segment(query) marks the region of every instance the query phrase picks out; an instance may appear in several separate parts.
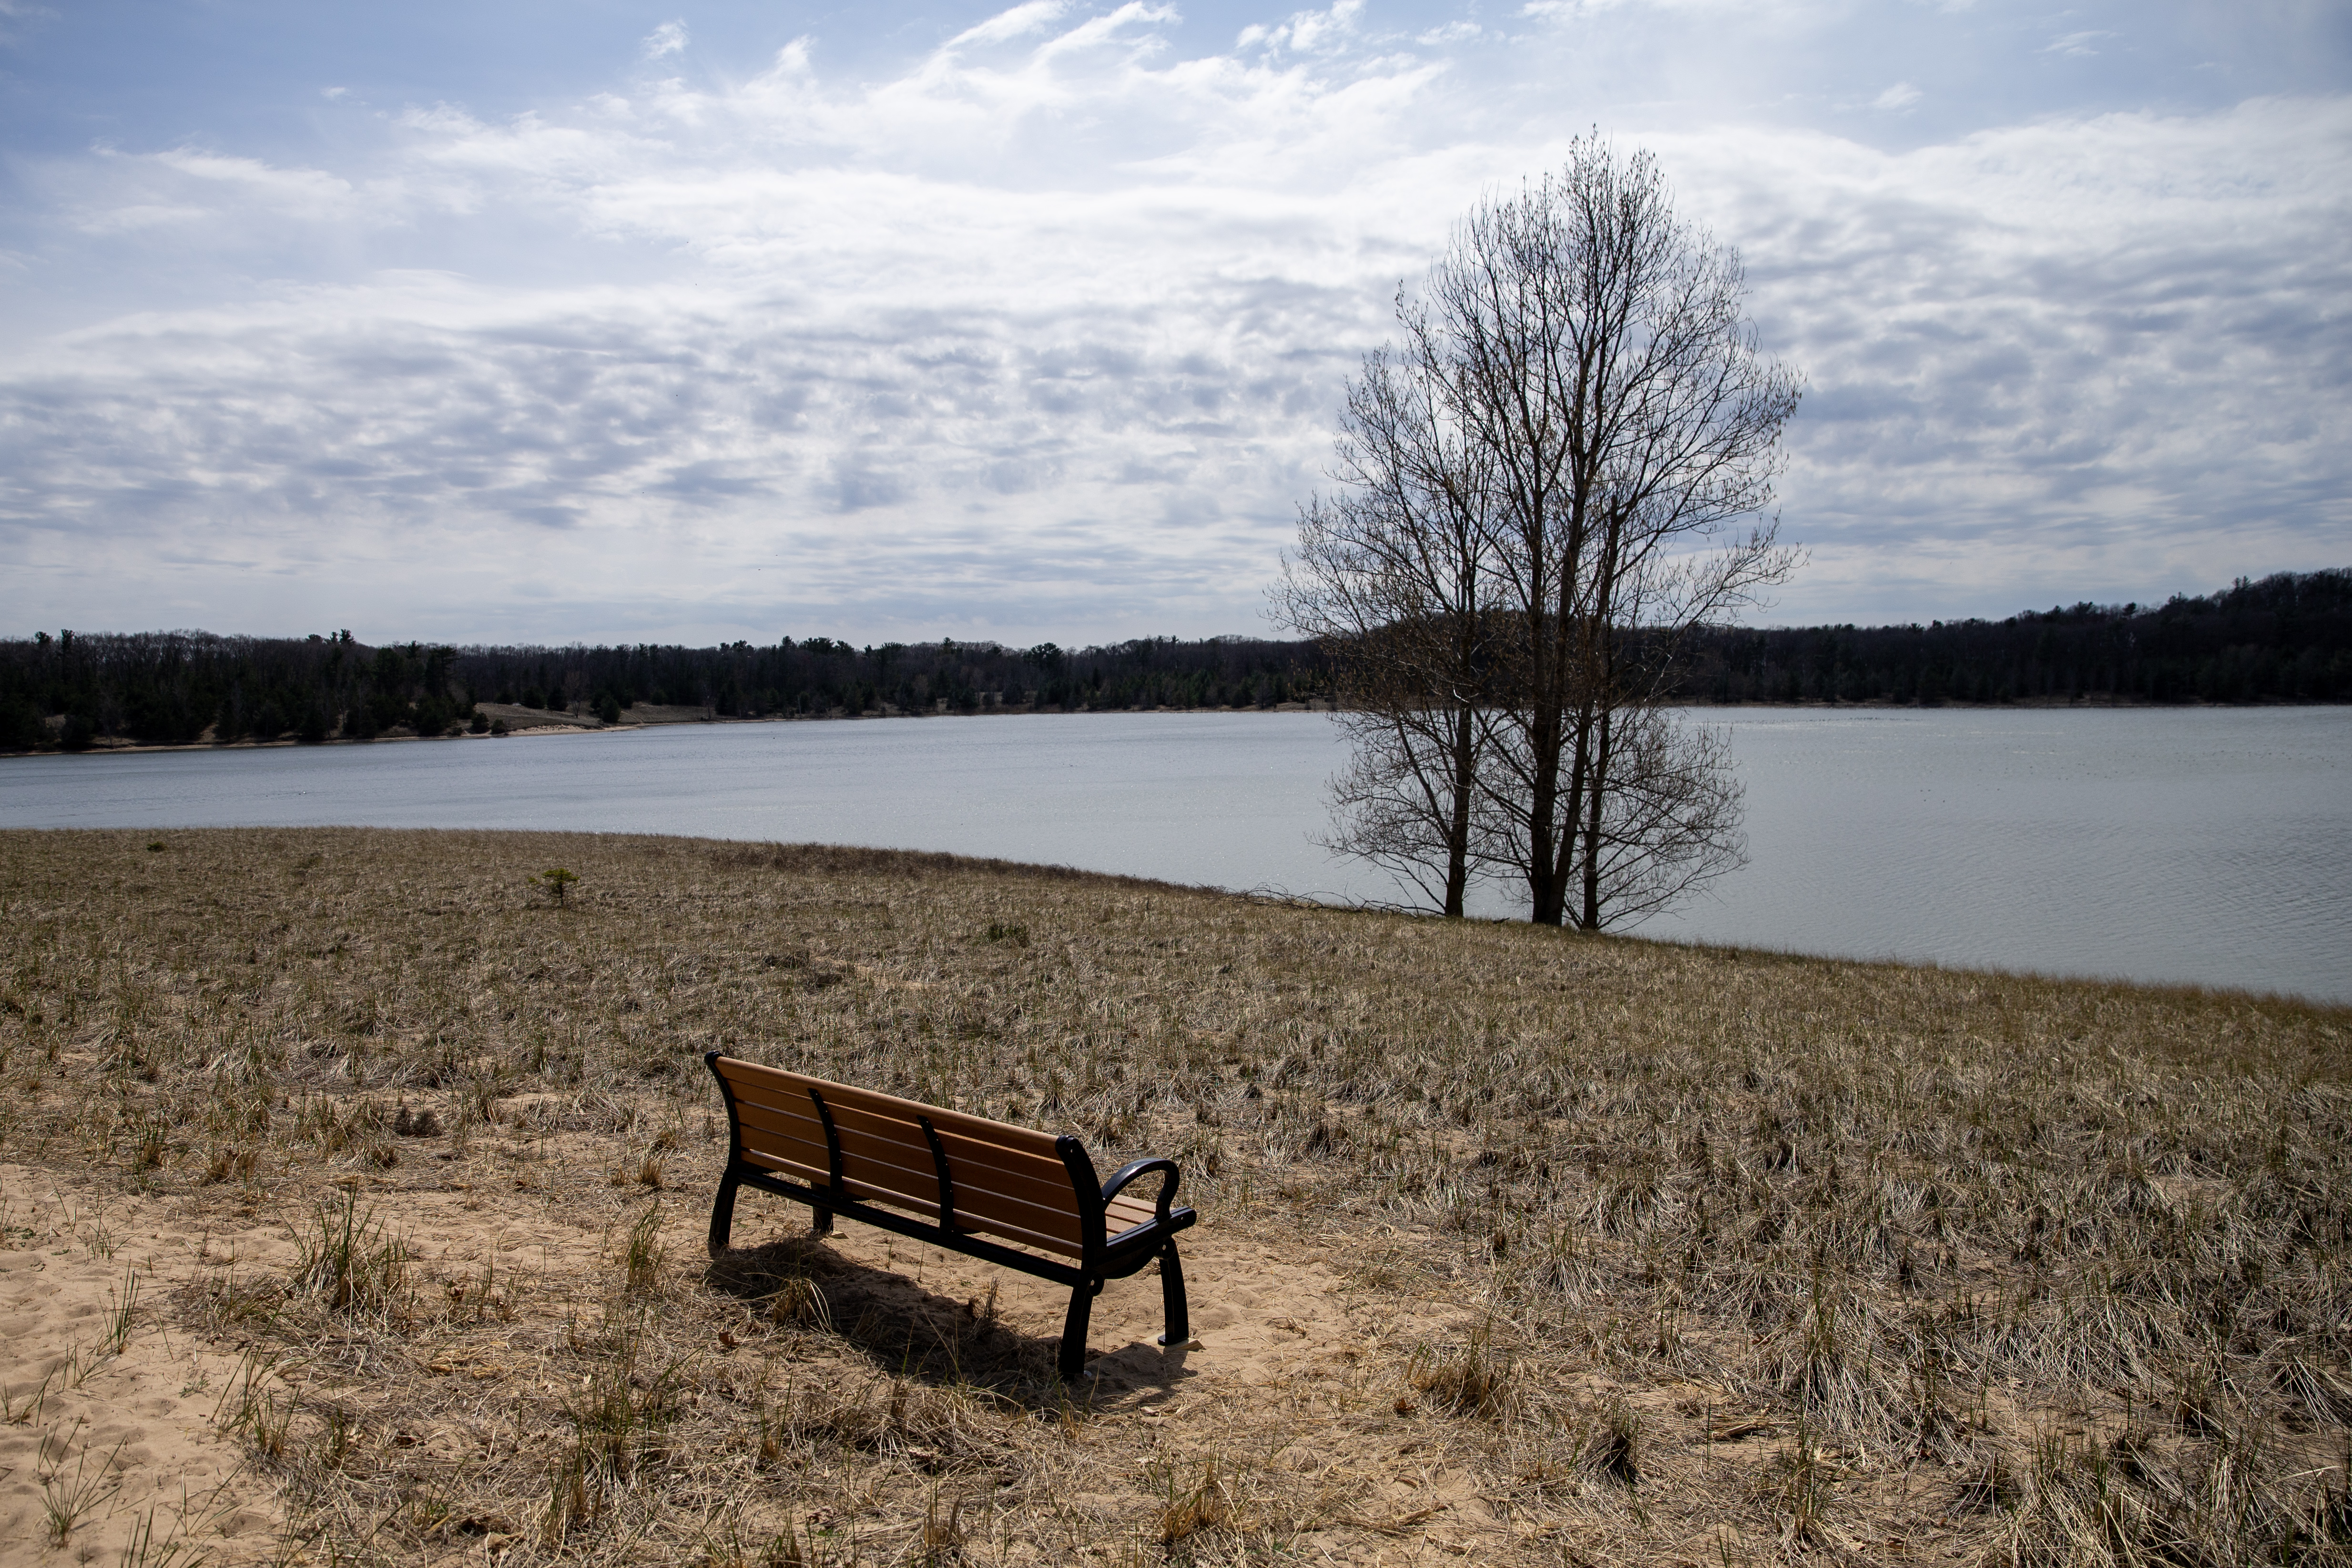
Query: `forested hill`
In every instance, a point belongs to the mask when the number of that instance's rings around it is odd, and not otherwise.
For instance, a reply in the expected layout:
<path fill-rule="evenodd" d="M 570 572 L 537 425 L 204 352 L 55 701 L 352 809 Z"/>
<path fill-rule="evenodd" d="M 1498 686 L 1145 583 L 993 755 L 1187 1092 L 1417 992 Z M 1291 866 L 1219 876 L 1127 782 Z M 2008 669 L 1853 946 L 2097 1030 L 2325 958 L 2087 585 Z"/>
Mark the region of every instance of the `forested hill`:
<path fill-rule="evenodd" d="M 489 727 L 476 704 L 499 703 L 617 718 L 635 703 L 704 709 L 716 718 L 866 713 L 1267 706 L 1330 693 L 1328 668 L 1312 645 L 1228 637 L 1187 642 L 1158 637 L 1078 650 L 947 642 L 856 647 L 824 637 L 718 647 L 471 647 L 359 645 L 345 633 L 285 640 L 196 633 L 58 634 L 0 640 L 0 749 L 89 746 L 100 737 L 159 744 L 291 736 L 310 741 Z M 2206 598 L 2178 596 L 2159 606 L 2078 605 L 2010 617 L 1897 626 L 1701 630 L 1684 647 L 1677 696 L 1717 702 L 2239 702 L 2352 700 L 2352 569 L 2244 580 Z"/>
<path fill-rule="evenodd" d="M 1311 645 L 1227 637 L 1186 642 L 1160 637 L 1072 651 L 1049 643 L 1017 651 L 989 643 L 887 644 L 862 648 L 821 637 L 771 645 L 467 647 L 360 645 L 346 632 L 283 640 L 183 632 L 121 635 L 62 632 L 0 641 L 0 748 L 86 747 L 100 737 L 157 744 L 293 736 L 309 741 L 490 728 L 476 708 L 484 702 L 598 715 L 610 723 L 636 703 L 706 709 L 714 717 L 748 718 L 1028 709 L 1267 706 L 1323 692 L 1322 661 Z"/>
<path fill-rule="evenodd" d="M 1719 702 L 2026 702 L 2083 700 L 2152 703 L 2352 700 L 2352 569 L 2244 579 L 2208 597 L 2176 596 L 2162 605 L 2101 606 L 2086 603 L 2006 618 L 1861 628 L 1851 626 L 1778 629 L 1709 628 L 1687 646 L 1679 696 Z"/>

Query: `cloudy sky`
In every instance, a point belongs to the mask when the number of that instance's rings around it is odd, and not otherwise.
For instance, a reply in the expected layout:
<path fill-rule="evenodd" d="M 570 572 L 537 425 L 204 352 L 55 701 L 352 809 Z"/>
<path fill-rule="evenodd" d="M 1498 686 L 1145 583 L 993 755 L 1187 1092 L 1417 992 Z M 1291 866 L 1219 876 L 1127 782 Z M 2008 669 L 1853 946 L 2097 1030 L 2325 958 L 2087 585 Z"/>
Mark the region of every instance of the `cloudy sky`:
<path fill-rule="evenodd" d="M 366 8 L 289 0 L 0 0 L 0 632 L 162 627 L 486 640 L 977 637 L 1075 642 L 1265 630 L 1264 588 L 1323 468 L 1343 383 L 1469 205 L 1554 163 L 1580 131 L 1657 153 L 1685 212 L 1744 254 L 1761 340 L 1808 377 L 1780 497 L 1783 530 L 1811 551 L 1769 621 L 1920 619 L 2212 590 L 2238 574 L 2352 563 L 2352 16 L 2340 0 L 2044 5 L 1931 0 L 1352 0 L 1299 12 L 1235 2 L 831 5 L 554 0 L 417 0 Z"/>

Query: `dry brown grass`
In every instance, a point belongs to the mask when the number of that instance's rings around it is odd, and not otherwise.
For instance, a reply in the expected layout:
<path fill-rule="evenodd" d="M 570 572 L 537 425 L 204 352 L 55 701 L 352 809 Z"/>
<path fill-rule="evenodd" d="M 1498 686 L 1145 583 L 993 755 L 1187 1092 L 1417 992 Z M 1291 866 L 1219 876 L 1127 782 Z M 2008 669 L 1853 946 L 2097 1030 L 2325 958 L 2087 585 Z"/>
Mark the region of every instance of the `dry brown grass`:
<path fill-rule="evenodd" d="M 1965 1560 L 2027 1563 L 2352 1563 L 2352 1014 L 2272 1000 L 1756 955 L 1271 904 L 1139 882 L 935 857 L 623 837 L 345 830 L 0 834 L 0 1157 L 184 1230 L 278 1221 L 289 1240 L 269 1267 L 194 1265 L 161 1312 L 246 1368 L 214 1418 L 284 1500 L 283 1553 L 308 1562 L 1103 1563 L 1476 1559 L 1536 1563 Z M 697 1057 L 710 1047 L 1084 1136 L 1106 1162 L 1148 1148 L 1182 1160 L 1204 1257 L 1244 1239 L 1331 1259 L 1343 1336 L 1300 1325 L 1301 1358 L 1277 1377 L 1218 1381 L 1213 1331 L 1197 1380 L 1072 1395 L 1051 1378 L 1054 1330 L 797 1238 L 702 1259 L 718 1102 Z M 469 1215 L 523 1226 L 533 1244 L 451 1249 L 446 1229 Z M 799 1216 L 748 1201 L 739 1237 L 790 1231 Z M 526 879 L 559 863 L 581 876 L 559 910 Z"/>

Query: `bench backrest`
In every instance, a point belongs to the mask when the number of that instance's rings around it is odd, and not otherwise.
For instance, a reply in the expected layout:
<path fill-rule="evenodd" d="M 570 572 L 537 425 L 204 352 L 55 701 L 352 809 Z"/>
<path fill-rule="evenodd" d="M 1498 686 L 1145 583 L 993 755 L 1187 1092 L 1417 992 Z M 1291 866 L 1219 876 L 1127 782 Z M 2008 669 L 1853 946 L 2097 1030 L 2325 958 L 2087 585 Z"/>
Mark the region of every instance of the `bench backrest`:
<path fill-rule="evenodd" d="M 1094 1180 L 1091 1165 L 1074 1140 L 715 1054 L 708 1059 L 728 1099 L 740 1155 L 746 1163 L 815 1187 L 940 1218 L 944 1205 L 956 1227 L 1072 1257 L 1085 1257 L 1089 1240 L 1099 1247 L 1103 1222 L 1099 1189 L 1083 1196 L 1078 1182 Z M 948 1202 L 942 1205 L 941 1168 L 945 1169 Z"/>

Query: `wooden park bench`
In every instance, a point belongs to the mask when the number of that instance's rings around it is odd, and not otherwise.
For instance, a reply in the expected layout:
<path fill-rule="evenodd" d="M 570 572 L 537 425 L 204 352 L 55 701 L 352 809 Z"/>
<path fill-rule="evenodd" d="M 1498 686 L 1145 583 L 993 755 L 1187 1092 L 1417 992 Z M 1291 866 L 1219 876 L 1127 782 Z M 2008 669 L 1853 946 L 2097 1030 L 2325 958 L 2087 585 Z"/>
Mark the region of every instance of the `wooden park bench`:
<path fill-rule="evenodd" d="M 835 1215 L 850 1216 L 887 1230 L 1070 1287 L 1072 1294 L 1059 1350 L 1058 1371 L 1066 1382 L 1082 1375 L 1091 1300 L 1108 1280 L 1134 1275 L 1157 1258 L 1160 1265 L 1166 1346 L 1189 1341 L 1188 1310 L 1175 1237 L 1197 1218 L 1193 1209 L 1171 1207 L 1181 1178 L 1177 1164 L 1165 1158 L 1139 1158 L 1103 1183 L 1077 1137 L 1050 1134 L 712 1053 L 705 1055 L 729 1110 L 730 1147 L 713 1207 L 708 1245 L 714 1258 L 729 1246 L 737 1189 L 745 1185 L 811 1205 L 816 1234 L 827 1234 Z M 1155 1172 L 1163 1176 L 1155 1203 L 1126 1194 L 1129 1184 Z"/>

